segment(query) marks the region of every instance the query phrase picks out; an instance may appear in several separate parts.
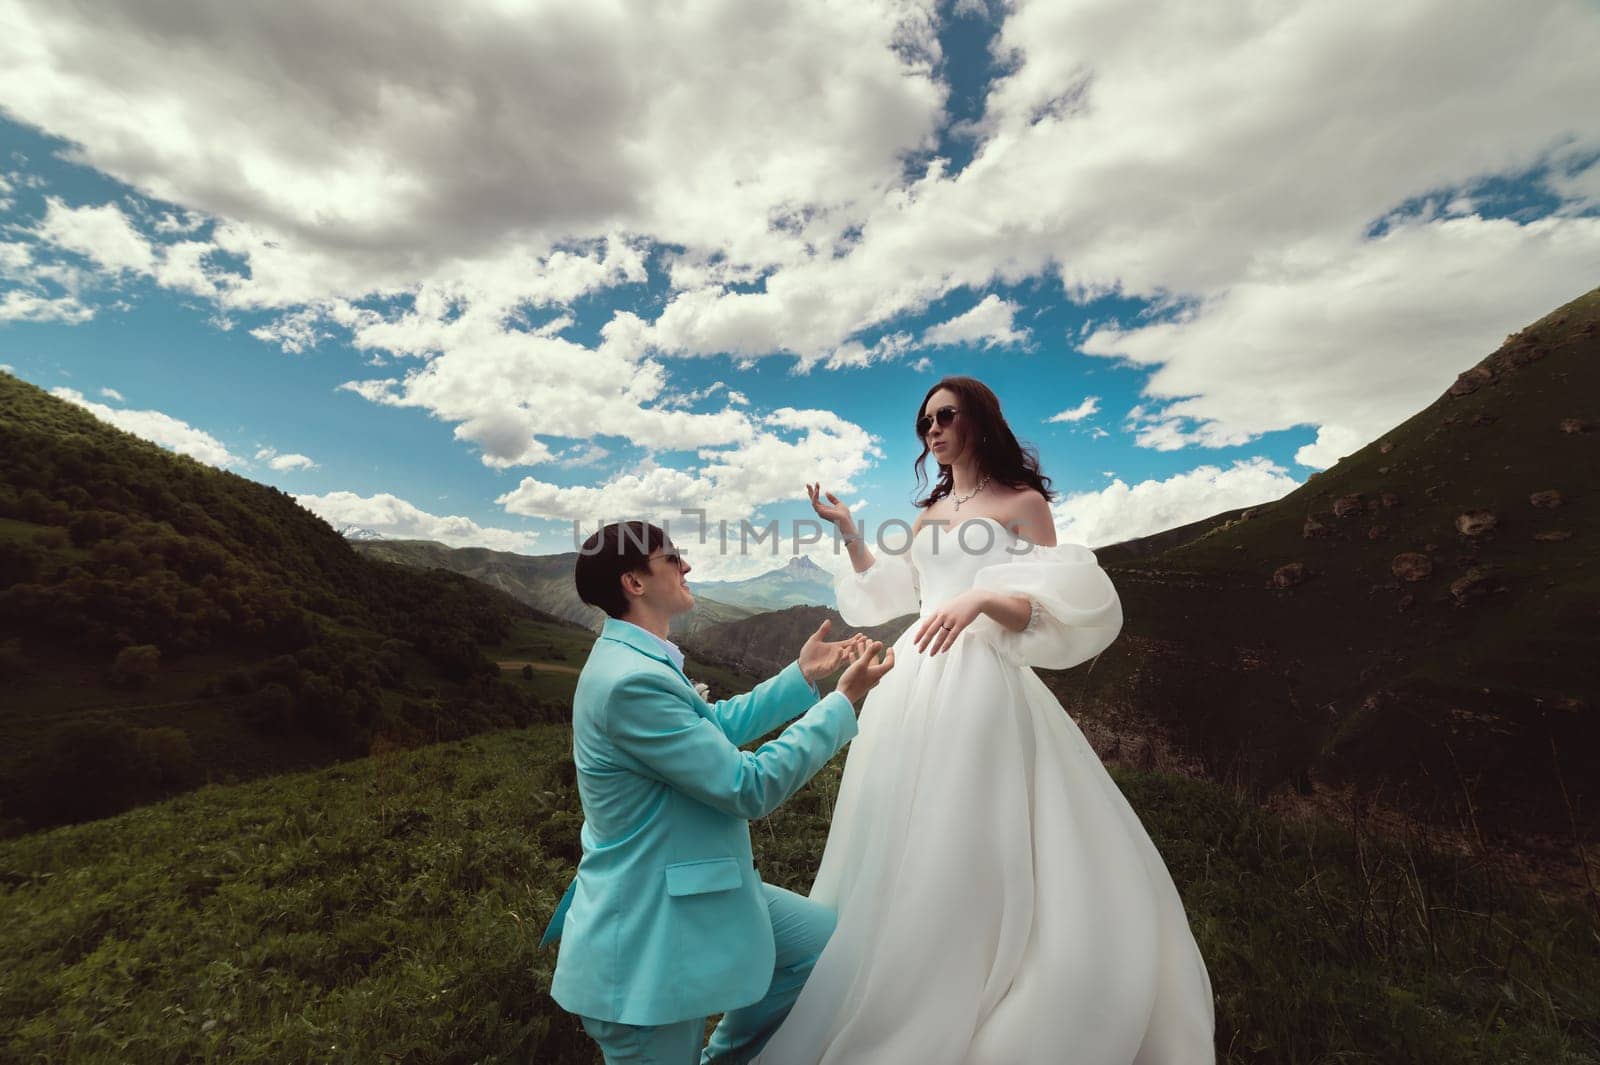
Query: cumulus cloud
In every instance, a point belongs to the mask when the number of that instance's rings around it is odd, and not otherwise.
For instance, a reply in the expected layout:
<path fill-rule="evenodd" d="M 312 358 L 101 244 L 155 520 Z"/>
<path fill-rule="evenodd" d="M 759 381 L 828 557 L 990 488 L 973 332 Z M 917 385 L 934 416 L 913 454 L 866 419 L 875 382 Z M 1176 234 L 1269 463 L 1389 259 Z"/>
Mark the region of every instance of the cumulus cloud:
<path fill-rule="evenodd" d="M 591 443 L 586 443 L 574 447 L 568 452 L 556 460 L 555 465 L 565 468 L 578 468 L 598 465 L 611 454 L 609 450 L 599 445 Z"/>
<path fill-rule="evenodd" d="M 313 469 L 318 468 L 318 464 L 307 456 L 296 453 L 280 454 L 274 448 L 266 447 L 258 450 L 255 456 L 256 461 L 265 461 L 272 470 L 283 471 L 301 469 Z"/>
<path fill-rule="evenodd" d="M 902 331 L 883 335 L 869 346 L 857 340 L 848 340 L 825 356 L 813 353 L 800 352 L 795 364 L 795 373 L 808 373 L 819 364 L 830 371 L 849 367 L 862 368 L 875 363 L 896 359 L 914 347 L 915 341 L 911 334 Z"/>
<path fill-rule="evenodd" d="M 1382 434 L 1435 399 L 1459 373 L 1499 345 L 1504 336 L 1592 286 L 1600 274 L 1600 218 L 1547 218 L 1525 223 L 1471 216 L 1397 225 L 1376 240 L 1316 241 L 1287 251 L 1294 268 L 1240 283 L 1172 319 L 1125 330 L 1103 326 L 1082 342 L 1082 351 L 1155 368 L 1144 387 L 1145 395 L 1167 404 L 1135 407 L 1128 419 L 1140 445 L 1166 451 L 1193 445 L 1216 447 L 1242 445 L 1260 434 L 1302 425 L 1319 426 L 1318 439 L 1295 456 L 1302 465 L 1325 467 Z"/>
<path fill-rule="evenodd" d="M 926 330 L 920 340 L 924 346 L 981 346 L 986 348 L 1024 345 L 1028 341 L 1028 330 L 1014 328 L 1014 317 L 1019 305 L 1002 299 L 991 293 L 966 312 Z"/>
<path fill-rule="evenodd" d="M 550 462 L 554 454 L 540 436 L 585 439 L 613 435 L 651 449 L 678 450 L 748 441 L 755 433 L 748 414 L 729 407 L 720 412 L 698 413 L 652 404 L 664 391 L 665 374 L 661 365 L 651 361 L 636 362 L 608 348 L 591 349 L 563 338 L 505 331 L 496 322 L 464 317 L 445 325 L 438 341 L 446 351 L 400 378 L 352 381 L 340 386 L 373 402 L 400 407 L 418 407 L 456 424 L 455 437 L 478 446 L 485 464 L 499 468 Z"/>
<path fill-rule="evenodd" d="M 307 456 L 296 453 L 275 456 L 269 463 L 272 469 L 282 471 L 294 469 L 311 469 L 316 468 L 317 464 Z"/>
<path fill-rule="evenodd" d="M 1132 299 L 1213 301 L 1237 286 L 1294 280 L 1303 271 L 1302 257 L 1360 245 L 1374 222 L 1430 192 L 1459 213 L 1490 178 L 1519 176 L 1559 154 L 1600 151 L 1600 64 L 1600 23 L 1581 2 L 1551 3 L 1533 11 L 1446 2 L 1273 5 L 1234 9 L 1223 17 L 1177 0 L 1138 9 L 1106 0 L 1067 4 L 1022 1 L 1010 6 L 995 49 L 1017 61 L 988 94 L 975 158 L 957 175 L 938 162 L 881 201 L 844 248 L 827 246 L 803 261 L 781 263 L 754 289 L 704 285 L 676 294 L 643 334 L 659 350 L 672 354 L 791 352 L 820 360 L 859 332 L 920 311 L 951 290 L 1054 274 L 1070 299 L 1116 294 Z M 1464 272 L 1493 270 L 1500 247 L 1488 240 L 1461 242 L 1455 250 Z M 1168 429 L 1145 437 L 1153 445 L 1238 437 Z M 1571 297 L 1572 284 L 1541 271 L 1543 308 Z M 1584 238 L 1580 220 L 1564 215 L 1554 225 Z M 1387 301 L 1375 290 L 1366 317 L 1376 322 Z M 1524 324 L 1521 316 L 1498 319 L 1501 334 Z M 1362 76 L 1350 77 L 1350 56 L 1362 56 Z M 1227 384 L 1210 376 L 1191 395 Z M 1486 68 L 1516 73 L 1508 79 L 1482 77 Z M 1357 368 L 1346 381 L 1370 384 Z"/>
<path fill-rule="evenodd" d="M 208 433 L 160 411 L 115 408 L 87 399 L 82 393 L 67 387 L 51 388 L 51 394 L 80 406 L 111 425 L 179 453 L 216 467 L 238 465 L 241 460 L 229 452 L 224 444 Z"/>
<path fill-rule="evenodd" d="M 837 491 L 852 491 L 854 479 L 882 454 L 874 438 L 856 425 L 828 411 L 780 408 L 764 418 L 760 431 L 734 448 L 698 450 L 699 468 L 691 472 L 657 465 L 640 472 L 619 473 L 600 485 L 563 486 L 526 476 L 516 488 L 495 499 L 509 512 L 527 516 L 591 522 L 628 519 L 688 521 L 682 510 L 704 510 L 708 522 L 749 520 L 764 504 L 799 499 L 808 480 L 838 485 Z"/>
<path fill-rule="evenodd" d="M 132 224 L 122 210 L 114 202 L 96 206 L 70 207 L 54 195 L 47 198 L 47 212 L 35 231 L 40 240 L 86 257 L 108 272 L 128 271 L 139 274 L 153 273 L 156 258 L 150 243 Z"/>
<path fill-rule="evenodd" d="M 1177 0 L 1130 7 L 1115 0 L 960 2 L 950 15 L 1003 18 L 994 47 L 1006 70 L 985 98 L 972 160 L 958 171 L 928 153 L 947 118 L 933 0 L 771 7 L 725 1 L 671 14 L 647 4 L 512 13 L 498 6 L 398 4 L 379 26 L 340 7 L 290 0 L 264 13 L 181 0 L 162 17 L 39 3 L 0 11 L 0 92 L 10 115 L 72 141 L 72 155 L 172 207 L 153 210 L 49 201 L 28 245 L 0 244 L 0 269 L 28 274 L 0 298 L 0 319 L 83 321 L 92 315 L 83 262 L 117 285 L 129 274 L 214 301 L 220 315 L 271 310 L 256 338 L 304 354 L 333 339 L 390 368 L 343 387 L 374 404 L 416 408 L 444 421 L 493 468 L 562 463 L 619 439 L 649 452 L 693 451 L 697 467 L 647 467 L 593 486 L 525 479 L 501 504 L 557 514 L 634 501 L 648 488 L 672 503 L 725 493 L 732 514 L 783 497 L 753 462 L 803 459 L 859 471 L 833 452 L 837 440 L 866 438 L 853 426 L 802 447 L 729 386 L 725 410 L 699 413 L 668 371 L 675 357 L 730 355 L 736 370 L 780 352 L 800 371 L 851 369 L 909 356 L 920 344 L 1026 345 L 1015 305 L 990 292 L 966 313 L 924 329 L 907 321 L 951 294 L 1051 277 L 1067 300 L 1115 294 L 1162 313 L 1093 330 L 1081 346 L 1150 375 L 1126 426 L 1144 448 L 1229 447 L 1293 425 L 1317 431 L 1296 461 L 1323 465 L 1406 416 L 1498 338 L 1593 283 L 1600 148 L 1600 22 L 1581 0 L 1522 7 L 1429 0 L 1256 5 L 1219 12 Z M 1495 181 L 1538 172 L 1561 204 L 1547 219 L 1491 219 Z M 603 291 L 662 281 L 668 291 L 622 300 L 594 345 L 568 340 L 577 301 Z"/>
<path fill-rule="evenodd" d="M 943 101 L 932 1 L 769 6 L 725 0 L 676 11 L 645 3 L 604 6 L 467 4 L 441 19 L 436 6 L 416 0 L 388 7 L 381 26 L 342 8 L 298 0 L 274 5 L 270 13 L 224 10 L 191 0 L 155 19 L 131 9 L 97 12 L 39 3 L 12 10 L 0 48 L 0 95 L 13 115 L 73 139 L 82 160 L 160 199 L 271 231 L 287 243 L 380 264 L 472 255 L 513 240 L 626 226 L 691 248 L 736 249 L 739 260 L 802 244 L 829 213 L 875 195 L 897 179 L 902 153 L 930 144 Z M 110 98 L 123 106 L 83 105 Z M 206 130 L 202 146 L 189 131 Z"/>
<path fill-rule="evenodd" d="M 387 538 L 434 540 L 453 547 L 482 547 L 500 551 L 529 552 L 539 540 L 535 532 L 483 526 L 464 516 L 438 516 L 425 511 L 405 500 L 388 493 L 378 493 L 366 498 L 344 490 L 321 495 L 307 494 L 293 496 L 298 503 L 327 521 L 336 528 L 356 527 L 373 531 Z"/>
<path fill-rule="evenodd" d="M 661 404 L 665 407 L 689 407 L 726 389 L 726 383 L 720 380 L 702 388 L 681 393 L 669 394 L 662 397 Z"/>
<path fill-rule="evenodd" d="M 1046 423 L 1075 423 L 1099 411 L 1099 396 L 1088 396 L 1075 407 L 1061 411 L 1046 419 Z"/>
<path fill-rule="evenodd" d="M 21 242 L 12 242 L 0 241 L 0 276 L 15 277 L 32 262 L 32 250 L 29 244 Z"/>
<path fill-rule="evenodd" d="M 1059 540 L 1096 548 L 1177 527 L 1228 510 L 1275 500 L 1300 486 L 1287 470 L 1262 456 L 1235 462 L 1227 469 L 1207 464 L 1162 480 L 1149 479 L 1131 486 L 1118 477 L 1100 490 L 1068 494 L 1053 504 Z"/>
<path fill-rule="evenodd" d="M 0 294 L 0 321 L 60 322 L 74 324 L 90 320 L 94 315 L 94 310 L 84 305 L 74 296 L 47 297 L 19 289 L 13 289 Z"/>

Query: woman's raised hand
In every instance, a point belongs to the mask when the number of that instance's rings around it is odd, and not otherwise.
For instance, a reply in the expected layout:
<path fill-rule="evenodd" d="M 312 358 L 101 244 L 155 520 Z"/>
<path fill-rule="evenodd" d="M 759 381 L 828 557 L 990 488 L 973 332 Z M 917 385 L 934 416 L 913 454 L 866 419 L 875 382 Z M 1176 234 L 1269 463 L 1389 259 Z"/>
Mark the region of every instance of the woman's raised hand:
<path fill-rule="evenodd" d="M 806 487 L 812 506 L 819 517 L 833 524 L 843 531 L 849 532 L 854 526 L 848 508 L 831 493 L 821 492 L 819 483 L 808 483 Z M 826 502 L 821 498 L 825 496 Z"/>

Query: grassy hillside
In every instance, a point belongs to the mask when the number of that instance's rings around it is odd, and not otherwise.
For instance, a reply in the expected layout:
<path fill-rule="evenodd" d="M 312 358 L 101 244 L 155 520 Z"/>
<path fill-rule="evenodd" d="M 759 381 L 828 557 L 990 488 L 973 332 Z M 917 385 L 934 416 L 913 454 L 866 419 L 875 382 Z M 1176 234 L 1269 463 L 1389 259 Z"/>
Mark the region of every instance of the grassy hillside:
<path fill-rule="evenodd" d="M 519 620 L 539 625 L 539 617 L 515 600 L 453 573 L 426 573 L 362 558 L 330 527 L 280 491 L 177 455 L 108 426 L 87 413 L 7 374 L 0 374 L 0 680 L 7 690 L 0 716 L 0 831 L 98 816 L 211 779 L 249 776 L 366 753 L 376 738 L 402 742 L 454 737 L 565 713 L 504 682 L 481 648 L 503 642 Z"/>
<path fill-rule="evenodd" d="M 592 1043 L 547 997 L 555 953 L 534 946 L 575 864 L 579 818 L 566 728 L 535 726 L 228 787 L 209 788 L 108 819 L 0 843 L 0 953 L 0 1060 L 98 1062 L 595 1062 Z M 1390 847 L 1326 822 L 1285 823 L 1214 785 L 1117 769 L 1112 772 L 1160 847 L 1183 897 L 1216 992 L 1220 1062 L 1597 1063 L 1600 1053 L 1600 947 L 1594 915 L 1515 890 L 1472 862 L 1431 852 L 1418 840 Z M 758 866 L 769 881 L 804 893 L 815 870 L 844 755 L 776 815 L 753 826 Z"/>
<path fill-rule="evenodd" d="M 1595 565 L 1600 506 L 1600 293 L 1596 290 L 1511 337 L 1421 412 L 1278 501 L 1226 516 L 1200 535 L 1170 536 L 1157 552 L 1108 549 L 1105 564 L 1122 597 L 1126 622 L 1122 637 L 1091 666 L 1047 678 L 1076 716 L 1131 733 L 1158 727 L 1200 755 L 1209 774 L 1263 791 L 1287 784 L 1308 792 L 1317 781 L 1345 782 L 1483 835 L 1542 833 L 1596 840 L 1600 825 L 1600 566 Z"/>

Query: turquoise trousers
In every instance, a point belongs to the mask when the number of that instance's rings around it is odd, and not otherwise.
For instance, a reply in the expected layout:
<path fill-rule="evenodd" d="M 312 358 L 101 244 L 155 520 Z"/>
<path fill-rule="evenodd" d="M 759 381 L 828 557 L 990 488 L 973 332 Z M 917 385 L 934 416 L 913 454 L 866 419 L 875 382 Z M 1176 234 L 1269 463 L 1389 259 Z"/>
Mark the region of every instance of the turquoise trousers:
<path fill-rule="evenodd" d="M 580 1016 L 584 1028 L 599 1045 L 608 1065 L 743 1065 L 757 1055 L 790 1010 L 834 928 L 836 917 L 830 909 L 786 890 L 763 883 L 775 940 L 776 956 L 773 979 L 765 997 L 755 1003 L 725 1013 L 702 1052 L 700 1045 L 707 1018 L 692 1018 L 662 1026 L 635 1026 Z"/>

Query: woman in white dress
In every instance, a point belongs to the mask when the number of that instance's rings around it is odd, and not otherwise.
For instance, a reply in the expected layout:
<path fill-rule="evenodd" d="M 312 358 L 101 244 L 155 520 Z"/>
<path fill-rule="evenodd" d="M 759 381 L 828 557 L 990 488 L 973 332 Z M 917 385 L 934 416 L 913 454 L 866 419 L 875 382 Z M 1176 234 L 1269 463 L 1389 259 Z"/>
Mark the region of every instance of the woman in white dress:
<path fill-rule="evenodd" d="M 838 924 L 795 1005 L 757 1059 L 766 1065 L 1184 1065 L 1215 1062 L 1211 983 L 1170 873 L 1148 834 L 1082 733 L 1031 667 L 1068 668 L 1098 655 L 1121 631 L 1118 594 L 1089 549 L 1056 542 L 1047 481 L 1006 424 L 992 391 L 971 377 L 946 377 L 926 395 L 916 425 L 926 454 L 933 453 L 941 471 L 902 553 L 904 539 L 884 532 L 871 553 L 845 506 L 817 486 L 807 486 L 814 508 L 845 535 L 855 570 L 836 582 L 840 612 L 851 625 L 865 626 L 920 612 L 894 644 L 897 664 L 863 704 L 811 898 L 836 910 Z"/>

